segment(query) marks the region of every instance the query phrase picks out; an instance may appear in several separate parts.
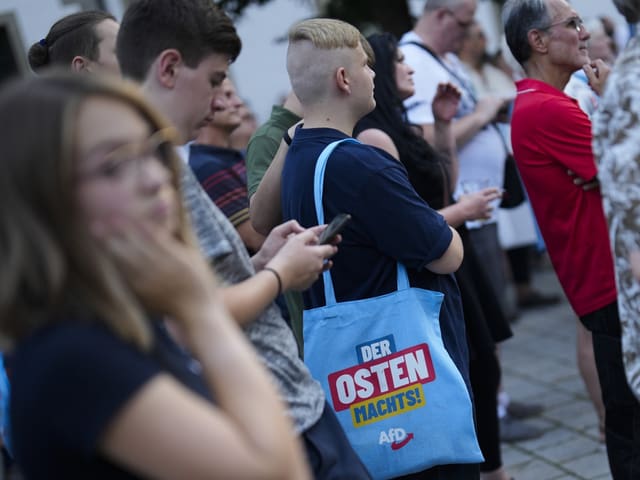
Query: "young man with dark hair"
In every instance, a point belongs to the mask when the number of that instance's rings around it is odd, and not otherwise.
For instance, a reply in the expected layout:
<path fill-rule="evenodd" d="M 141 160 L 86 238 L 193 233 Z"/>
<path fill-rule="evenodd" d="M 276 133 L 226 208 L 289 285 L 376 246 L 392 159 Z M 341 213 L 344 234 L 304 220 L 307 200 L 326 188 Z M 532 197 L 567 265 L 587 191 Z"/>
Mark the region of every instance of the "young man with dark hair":
<path fill-rule="evenodd" d="M 325 399 L 322 389 L 299 358 L 296 341 L 273 301 L 278 294 L 289 289 L 306 289 L 330 263 L 324 262 L 336 252 L 336 246 L 316 244 L 321 227 L 304 229 L 296 222 L 288 222 L 275 228 L 257 254 L 250 259 L 235 229 L 202 189 L 190 168 L 185 167 L 182 180 L 183 193 L 201 247 L 226 285 L 221 292 L 226 306 L 245 331 L 274 379 L 287 406 L 295 428 L 307 450 L 307 456 L 315 477 L 321 479 L 368 479 L 368 474 L 355 454 Z M 139 81 L 146 96 L 175 126 L 185 142 L 191 140 L 209 116 L 213 98 L 226 75 L 228 65 L 239 53 L 241 44 L 231 20 L 209 0 L 139 0 L 131 5 L 124 16 L 117 44 L 118 55 L 124 75 Z"/>
<path fill-rule="evenodd" d="M 194 68 L 200 64 L 204 58 L 213 53 L 224 55 L 229 63 L 234 62 L 241 49 L 241 42 L 231 21 L 221 10 L 209 8 L 211 2 L 204 0 L 189 2 L 175 2 L 168 0 L 159 0 L 155 2 L 139 1 L 133 2 L 127 10 L 122 21 L 123 28 L 118 36 L 117 56 L 124 75 L 140 82 L 144 81 L 153 62 L 166 50 L 175 50 L 180 53 L 182 61 L 190 68 Z M 214 78 L 211 84 L 219 84 L 223 79 Z M 199 15 L 193 15 L 195 10 Z"/>
<path fill-rule="evenodd" d="M 169 118 L 182 136 L 185 142 L 192 139 L 209 114 L 213 97 L 213 88 L 220 86 L 227 73 L 228 65 L 235 60 L 241 49 L 241 42 L 230 19 L 219 8 L 213 8 L 208 0 L 175 1 L 167 0 L 141 0 L 132 3 L 125 13 L 118 36 L 116 50 L 123 76 L 141 83 L 143 89 L 156 107 Z"/>

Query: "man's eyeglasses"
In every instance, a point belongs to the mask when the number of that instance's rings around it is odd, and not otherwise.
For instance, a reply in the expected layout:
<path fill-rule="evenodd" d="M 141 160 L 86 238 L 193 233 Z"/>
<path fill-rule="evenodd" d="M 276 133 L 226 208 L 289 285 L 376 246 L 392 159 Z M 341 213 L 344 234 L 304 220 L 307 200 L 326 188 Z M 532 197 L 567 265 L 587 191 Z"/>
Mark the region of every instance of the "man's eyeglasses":
<path fill-rule="evenodd" d="M 562 25 L 567 28 L 574 29 L 579 33 L 585 32 L 585 27 L 583 21 L 580 17 L 570 17 L 570 18 L 557 22 L 552 23 L 545 27 L 540 30 L 548 30 L 555 26 Z"/>
<path fill-rule="evenodd" d="M 454 12 L 453 10 L 449 9 L 445 10 L 455 19 L 458 25 L 461 29 L 466 29 L 470 27 L 473 24 L 474 20 L 473 18 L 469 20 L 465 21 L 460 20 Z"/>
<path fill-rule="evenodd" d="M 128 177 L 139 173 L 143 164 L 152 159 L 160 162 L 169 168 L 171 156 L 170 151 L 177 137 L 175 129 L 169 127 L 156 131 L 148 138 L 144 140 L 121 145 L 103 155 L 100 164 L 94 169 L 79 173 L 82 178 L 102 178 L 119 179 Z M 97 151 L 93 153 L 99 155 Z"/>

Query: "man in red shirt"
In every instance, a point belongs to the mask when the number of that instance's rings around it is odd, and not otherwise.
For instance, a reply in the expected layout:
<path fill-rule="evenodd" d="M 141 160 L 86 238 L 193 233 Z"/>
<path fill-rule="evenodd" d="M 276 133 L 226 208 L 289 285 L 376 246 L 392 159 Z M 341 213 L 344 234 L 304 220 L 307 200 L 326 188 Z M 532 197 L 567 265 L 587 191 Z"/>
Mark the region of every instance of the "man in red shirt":
<path fill-rule="evenodd" d="M 605 406 L 606 440 L 610 466 L 615 479 L 640 479 L 640 405 L 633 396 L 627 384 L 622 363 L 619 321 L 613 263 L 600 192 L 597 186 L 597 169 L 592 150 L 591 122 L 575 101 L 564 95 L 563 89 L 574 71 L 583 68 L 596 92 L 600 94 L 609 71 L 602 61 L 591 62 L 587 52 L 588 33 L 578 15 L 565 0 L 508 0 L 502 13 L 507 41 L 514 56 L 524 68 L 528 78 L 517 83 L 518 92 L 512 118 L 512 141 L 515 158 L 559 280 L 573 308 L 586 328 L 592 332 L 594 351 Z"/>

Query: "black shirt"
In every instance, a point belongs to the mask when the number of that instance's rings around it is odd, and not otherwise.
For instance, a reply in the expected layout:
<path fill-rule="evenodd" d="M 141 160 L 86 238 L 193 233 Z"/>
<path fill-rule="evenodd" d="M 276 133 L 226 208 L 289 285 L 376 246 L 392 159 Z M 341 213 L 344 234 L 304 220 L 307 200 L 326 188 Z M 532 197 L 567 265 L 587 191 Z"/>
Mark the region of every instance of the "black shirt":
<path fill-rule="evenodd" d="M 169 373 L 187 387 L 205 397 L 211 399 L 207 387 L 198 373 L 198 364 L 171 339 L 159 322 L 151 322 L 154 341 L 152 351 L 147 353 L 124 341 L 102 325 L 65 322 L 41 329 L 20 344 L 12 360 L 10 415 L 13 448 L 18 465 L 27 479 L 103 479 L 123 479 L 140 478 L 103 458 L 98 451 L 98 443 L 112 420 L 140 388 L 159 373 Z"/>

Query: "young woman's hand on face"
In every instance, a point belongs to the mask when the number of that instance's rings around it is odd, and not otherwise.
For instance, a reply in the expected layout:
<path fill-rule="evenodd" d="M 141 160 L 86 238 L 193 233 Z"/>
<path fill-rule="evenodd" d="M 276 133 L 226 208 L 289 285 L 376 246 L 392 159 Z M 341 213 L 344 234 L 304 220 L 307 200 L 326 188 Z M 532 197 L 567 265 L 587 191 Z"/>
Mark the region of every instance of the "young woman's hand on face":
<path fill-rule="evenodd" d="M 166 232 L 129 219 L 120 219 L 94 226 L 93 231 L 113 257 L 123 275 L 148 310 L 169 314 L 171 318 L 170 326 L 201 366 L 202 376 L 216 397 L 216 406 L 210 405 L 177 382 L 170 375 L 158 374 L 128 401 L 127 407 L 113 419 L 102 441 L 101 448 L 107 457 L 153 478 L 229 478 L 235 474 L 240 478 L 311 479 L 301 447 L 272 381 L 248 341 L 228 314 L 218 296 L 212 270 L 196 247 L 184 244 Z M 187 433 L 164 438 L 160 432 L 171 432 L 183 427 Z M 202 445 L 221 445 L 213 452 Z"/>
<path fill-rule="evenodd" d="M 432 112 L 436 121 L 448 123 L 453 119 L 457 111 L 461 95 L 461 93 L 457 87 L 451 83 L 440 83 L 437 88 L 437 90 L 432 102 Z"/>
<path fill-rule="evenodd" d="M 216 297 L 216 281 L 210 266 L 196 247 L 183 243 L 168 233 L 154 228 L 146 222 L 123 218 L 113 218 L 106 222 L 92 225 L 92 232 L 109 252 L 126 281 L 145 307 L 150 311 L 169 315 L 181 321 L 199 315 L 192 315 L 210 307 L 212 303 L 218 303 Z"/>

